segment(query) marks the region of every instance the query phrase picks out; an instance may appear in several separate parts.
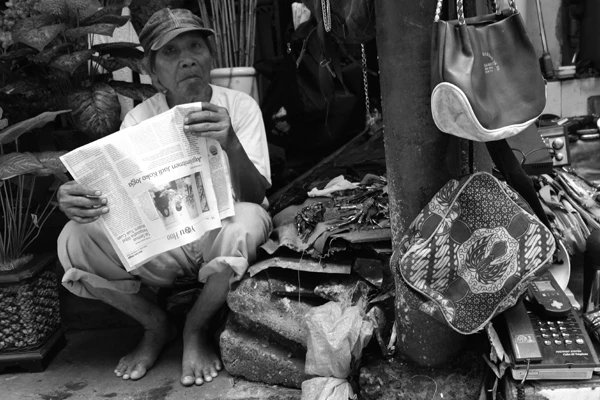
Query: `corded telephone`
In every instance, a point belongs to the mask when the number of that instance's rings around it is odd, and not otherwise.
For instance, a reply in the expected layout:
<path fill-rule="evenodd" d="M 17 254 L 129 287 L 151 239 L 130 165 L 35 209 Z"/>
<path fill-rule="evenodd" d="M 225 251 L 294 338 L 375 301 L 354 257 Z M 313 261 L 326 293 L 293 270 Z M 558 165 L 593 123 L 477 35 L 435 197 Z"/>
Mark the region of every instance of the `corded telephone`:
<path fill-rule="evenodd" d="M 528 289 L 527 300 L 521 300 L 512 308 L 503 313 L 506 324 L 506 337 L 510 343 L 511 357 L 511 371 L 513 379 L 522 380 L 589 379 L 596 368 L 600 367 L 599 360 L 579 314 L 572 308 L 568 298 L 555 280 L 549 271 L 535 279 Z"/>

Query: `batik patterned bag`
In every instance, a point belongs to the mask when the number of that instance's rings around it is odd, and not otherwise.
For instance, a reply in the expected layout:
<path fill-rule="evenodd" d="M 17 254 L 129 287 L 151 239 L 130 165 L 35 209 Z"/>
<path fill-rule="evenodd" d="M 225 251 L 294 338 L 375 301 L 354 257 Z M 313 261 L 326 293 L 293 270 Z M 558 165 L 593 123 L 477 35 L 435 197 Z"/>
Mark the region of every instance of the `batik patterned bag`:
<path fill-rule="evenodd" d="M 452 180 L 441 189 L 415 219 L 400 244 L 398 271 L 407 284 L 425 297 L 421 310 L 444 320 L 455 330 L 463 334 L 470 334 L 479 331 L 496 315 L 513 306 L 536 274 L 549 265 L 555 250 L 554 236 L 529 210 L 527 203 L 506 184 L 484 171 L 468 176 L 460 181 Z"/>

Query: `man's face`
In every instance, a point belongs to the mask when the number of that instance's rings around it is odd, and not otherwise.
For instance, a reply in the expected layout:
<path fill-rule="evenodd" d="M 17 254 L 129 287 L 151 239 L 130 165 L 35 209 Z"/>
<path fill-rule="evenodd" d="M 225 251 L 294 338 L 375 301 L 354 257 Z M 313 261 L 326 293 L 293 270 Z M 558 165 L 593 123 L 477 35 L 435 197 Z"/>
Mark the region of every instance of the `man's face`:
<path fill-rule="evenodd" d="M 198 32 L 186 32 L 176 37 L 157 51 L 154 68 L 152 74 L 154 81 L 167 90 L 167 97 L 172 105 L 202 100 L 209 101 L 198 97 L 205 93 L 210 81 L 210 71 L 212 63 L 212 57 L 206 41 L 202 34 Z"/>

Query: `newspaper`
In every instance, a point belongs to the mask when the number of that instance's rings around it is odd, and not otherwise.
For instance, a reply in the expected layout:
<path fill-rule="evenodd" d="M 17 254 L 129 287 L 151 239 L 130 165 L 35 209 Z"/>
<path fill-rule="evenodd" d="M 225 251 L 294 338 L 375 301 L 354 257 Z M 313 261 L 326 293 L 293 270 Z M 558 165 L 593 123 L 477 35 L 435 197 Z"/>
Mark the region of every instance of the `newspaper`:
<path fill-rule="evenodd" d="M 202 103 L 191 103 L 175 107 L 168 111 L 146 120 L 137 125 L 119 131 L 76 149 L 62 156 L 61 160 L 76 182 L 101 191 L 107 197 L 110 211 L 100 219 L 114 248 L 127 271 L 131 271 L 155 255 L 181 246 L 198 239 L 206 232 L 221 226 L 221 220 L 234 215 L 233 195 L 226 154 L 216 140 L 183 133 L 183 119 L 190 107 L 200 108 Z"/>

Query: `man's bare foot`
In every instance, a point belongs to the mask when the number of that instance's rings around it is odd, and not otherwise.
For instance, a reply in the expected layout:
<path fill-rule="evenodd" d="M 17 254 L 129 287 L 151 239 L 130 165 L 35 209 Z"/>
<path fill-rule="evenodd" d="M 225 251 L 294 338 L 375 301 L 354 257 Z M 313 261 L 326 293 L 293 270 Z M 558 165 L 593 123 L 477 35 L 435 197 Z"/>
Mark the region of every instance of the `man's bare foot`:
<path fill-rule="evenodd" d="M 116 376 L 125 379 L 137 380 L 143 377 L 146 373 L 154 364 L 160 353 L 167 342 L 172 338 L 174 328 L 167 323 L 165 317 L 165 322 L 154 329 L 146 329 L 140 341 L 134 350 L 130 353 L 121 358 L 114 372 Z"/>
<path fill-rule="evenodd" d="M 201 330 L 185 333 L 183 339 L 184 345 L 183 349 L 182 368 L 181 382 L 184 386 L 201 385 L 205 382 L 210 382 L 217 376 L 222 367 L 221 361 L 210 342 L 209 336 L 206 331 Z"/>

